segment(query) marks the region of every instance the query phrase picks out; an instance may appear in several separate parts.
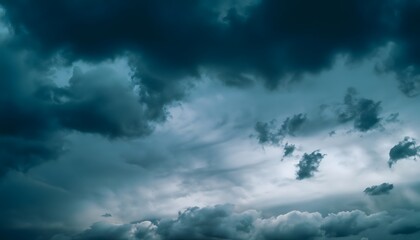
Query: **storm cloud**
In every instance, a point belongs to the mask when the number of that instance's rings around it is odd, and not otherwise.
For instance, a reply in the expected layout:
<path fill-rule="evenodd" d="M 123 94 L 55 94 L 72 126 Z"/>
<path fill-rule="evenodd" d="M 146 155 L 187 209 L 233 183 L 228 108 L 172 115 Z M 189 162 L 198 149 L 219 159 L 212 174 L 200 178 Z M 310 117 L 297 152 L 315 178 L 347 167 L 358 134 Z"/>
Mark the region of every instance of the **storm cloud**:
<path fill-rule="evenodd" d="M 420 5 L 417 1 L 373 1 L 368 3 L 360 0 L 342 3 L 330 0 L 320 3 L 305 0 L 293 1 L 250 1 L 240 4 L 234 1 L 227 3 L 209 1 L 174 3 L 167 1 L 159 4 L 153 1 L 110 1 L 105 4 L 94 1 L 89 3 L 66 1 L 54 2 L 44 1 L 2 0 L 1 3 L 7 11 L 7 18 L 15 29 L 17 35 L 24 40 L 33 39 L 34 45 L 42 54 L 47 56 L 62 51 L 68 60 L 83 59 L 94 61 L 114 57 L 128 51 L 133 52 L 141 57 L 140 65 L 135 61 L 139 76 L 144 76 L 144 85 L 147 90 L 153 91 L 156 81 L 160 81 L 160 88 L 176 85 L 186 76 L 196 76 L 202 67 L 212 70 L 217 76 L 226 77 L 225 83 L 246 84 L 250 80 L 243 75 L 253 75 L 264 82 L 270 88 L 276 87 L 286 76 L 298 77 L 305 73 L 315 73 L 331 67 L 335 57 L 339 54 L 348 54 L 353 61 L 368 57 L 379 47 L 393 41 L 397 45 L 386 68 L 401 72 L 411 66 L 410 76 L 416 76 L 419 59 L 416 43 L 418 31 L 414 24 Z M 409 95 L 416 87 L 404 82 L 402 90 Z"/>
<path fill-rule="evenodd" d="M 420 92 L 420 0 L 355 0 L 351 1 L 275 0 L 214 0 L 192 1 L 114 0 L 100 1 L 0 0 L 0 190 L 1 196 L 0 239 L 74 240 L 101 239 L 127 240 L 206 239 L 296 239 L 345 238 L 393 239 L 401 236 L 411 240 L 419 237 L 419 169 L 412 160 L 390 170 L 382 161 L 389 150 L 389 168 L 404 159 L 416 159 L 420 154 L 416 139 L 419 131 L 418 96 Z M 289 156 L 290 161 L 278 161 Z"/>

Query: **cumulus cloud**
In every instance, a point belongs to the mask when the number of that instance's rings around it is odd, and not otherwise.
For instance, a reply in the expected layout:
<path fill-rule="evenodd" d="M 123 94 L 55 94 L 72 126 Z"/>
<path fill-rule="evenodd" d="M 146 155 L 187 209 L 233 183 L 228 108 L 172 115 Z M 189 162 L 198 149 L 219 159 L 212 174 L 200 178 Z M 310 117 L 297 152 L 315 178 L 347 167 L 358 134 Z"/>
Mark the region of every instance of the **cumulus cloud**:
<path fill-rule="evenodd" d="M 297 166 L 296 179 L 301 180 L 313 177 L 315 172 L 317 172 L 321 161 L 324 158 L 325 154 L 323 154 L 318 150 L 309 154 L 307 153 L 304 154 L 299 162 L 296 166 Z"/>
<path fill-rule="evenodd" d="M 420 145 L 419 147 L 414 139 L 407 137 L 404 138 L 404 139 L 390 149 L 389 154 L 389 158 L 388 163 L 389 167 L 392 167 L 392 165 L 399 161 L 403 159 L 410 158 L 415 158 L 420 155 Z"/>
<path fill-rule="evenodd" d="M 241 212 L 236 212 L 233 205 L 218 205 L 204 208 L 193 207 L 179 213 L 175 219 L 166 218 L 154 221 L 145 220 L 128 224 L 114 224 L 99 222 L 92 225 L 89 229 L 68 238 L 72 240 L 102 239 L 125 240 L 131 240 L 144 239 L 153 240 L 192 239 L 196 240 L 205 239 L 270 240 L 274 239 L 295 240 L 309 240 L 321 237 L 343 237 L 357 235 L 365 230 L 374 228 L 388 220 L 388 215 L 384 212 L 368 214 L 359 210 L 331 213 L 324 217 L 318 212 L 307 212 L 293 211 L 273 217 L 265 217 L 255 210 L 249 210 Z"/>
<path fill-rule="evenodd" d="M 384 213 L 379 213 L 368 215 L 366 213 L 359 210 L 355 210 L 348 212 L 340 212 L 336 214 L 330 214 L 324 218 L 321 228 L 325 231 L 325 235 L 328 237 L 343 237 L 352 235 L 356 235 L 365 230 L 376 227 L 385 220 L 386 214 Z"/>
<path fill-rule="evenodd" d="M 364 191 L 365 194 L 373 196 L 387 194 L 389 194 L 392 189 L 394 188 L 393 184 L 385 183 L 383 183 L 379 185 L 374 185 L 370 187 L 367 187 Z"/>

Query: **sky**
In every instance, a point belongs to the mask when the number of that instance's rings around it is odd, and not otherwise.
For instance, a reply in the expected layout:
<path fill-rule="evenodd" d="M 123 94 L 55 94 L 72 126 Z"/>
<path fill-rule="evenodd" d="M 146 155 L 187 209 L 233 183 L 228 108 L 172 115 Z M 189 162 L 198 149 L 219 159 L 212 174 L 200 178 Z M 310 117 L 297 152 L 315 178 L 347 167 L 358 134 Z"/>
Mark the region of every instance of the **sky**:
<path fill-rule="evenodd" d="M 85 1 L 65 0 L 0 0 L 0 239 L 9 240 L 249 240 L 320 240 L 324 239 L 369 240 L 420 239 L 420 114 L 418 108 L 420 101 L 420 0 L 323 0 L 204 0 L 200 1 L 98 0 Z"/>

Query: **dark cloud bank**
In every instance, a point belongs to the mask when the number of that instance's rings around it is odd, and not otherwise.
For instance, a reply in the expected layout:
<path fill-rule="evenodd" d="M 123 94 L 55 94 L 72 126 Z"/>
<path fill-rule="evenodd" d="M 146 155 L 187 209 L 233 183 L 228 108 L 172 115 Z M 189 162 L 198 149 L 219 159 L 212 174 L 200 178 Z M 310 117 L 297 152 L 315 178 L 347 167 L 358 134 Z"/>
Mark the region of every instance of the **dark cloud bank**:
<path fill-rule="evenodd" d="M 100 222 L 93 224 L 89 229 L 74 235 L 55 235 L 50 240 L 87 240 L 100 239 L 131 240 L 140 239 L 147 240 L 186 239 L 202 240 L 217 239 L 251 239 L 260 240 L 268 239 L 303 240 L 337 237 L 357 236 L 367 230 L 376 228 L 381 225 L 389 226 L 389 234 L 409 234 L 420 231 L 412 221 L 416 213 L 407 214 L 407 217 L 394 216 L 384 212 L 369 214 L 359 210 L 347 211 L 333 213 L 323 216 L 317 212 L 306 212 L 294 211 L 281 215 L 270 217 L 263 217 L 259 212 L 252 210 L 241 212 L 234 211 L 233 205 L 218 205 L 204 208 L 193 207 L 179 213 L 176 219 L 145 220 L 126 224 L 115 224 Z"/>

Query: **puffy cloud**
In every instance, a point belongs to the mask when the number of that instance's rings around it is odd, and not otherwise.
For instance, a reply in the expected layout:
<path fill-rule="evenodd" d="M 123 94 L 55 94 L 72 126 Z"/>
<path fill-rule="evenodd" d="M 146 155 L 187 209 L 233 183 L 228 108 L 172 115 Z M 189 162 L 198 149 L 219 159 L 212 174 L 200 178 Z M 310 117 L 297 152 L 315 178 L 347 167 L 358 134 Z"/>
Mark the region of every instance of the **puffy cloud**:
<path fill-rule="evenodd" d="M 373 196 L 378 195 L 389 194 L 392 189 L 394 188 L 393 184 L 385 183 L 383 183 L 379 185 L 374 185 L 370 187 L 367 187 L 364 191 L 365 194 Z"/>
<path fill-rule="evenodd" d="M 299 239 L 306 240 L 313 239 L 321 235 L 320 224 L 322 220 L 321 214 L 317 213 L 311 213 L 305 212 L 293 211 L 286 214 L 271 218 L 266 219 L 262 219 L 256 222 L 259 229 L 259 234 L 257 239 L 272 240 L 276 239 L 295 240 Z"/>
<path fill-rule="evenodd" d="M 321 227 L 324 230 L 327 237 L 343 237 L 352 235 L 356 235 L 365 230 L 376 227 L 385 219 L 386 215 L 385 213 L 379 213 L 368 215 L 366 213 L 359 210 L 353 210 L 355 211 L 348 212 L 348 211 L 335 214 L 330 214 L 326 217 L 325 217 Z"/>
<path fill-rule="evenodd" d="M 296 240 L 305 240 L 316 239 L 320 237 L 343 237 L 357 235 L 365 230 L 377 227 L 381 223 L 386 223 L 389 217 L 383 212 L 368 215 L 360 210 L 332 213 L 324 217 L 318 212 L 307 212 L 293 211 L 273 217 L 264 217 L 258 212 L 254 210 L 239 212 L 234 211 L 233 205 L 218 205 L 204 208 L 193 207 L 179 213 L 175 219 L 162 219 L 154 221 L 145 220 L 128 224 L 113 224 L 101 222 L 96 223 L 86 230 L 69 238 L 73 240 L 101 239 L 130 240 L 144 239 L 151 240 L 193 239 L 236 239 L 269 240 L 273 239 Z"/>
<path fill-rule="evenodd" d="M 405 137 L 404 139 L 390 149 L 389 154 L 389 158 L 388 163 L 390 168 L 391 166 L 397 162 L 403 159 L 416 157 L 419 156 L 420 152 L 420 146 L 417 146 L 416 140 L 408 137 Z"/>
<path fill-rule="evenodd" d="M 315 172 L 317 172 L 321 161 L 324 157 L 326 155 L 321 153 L 317 150 L 309 154 L 305 153 L 297 165 L 298 171 L 297 169 L 296 176 L 297 174 L 296 179 L 301 180 L 313 177 Z"/>

